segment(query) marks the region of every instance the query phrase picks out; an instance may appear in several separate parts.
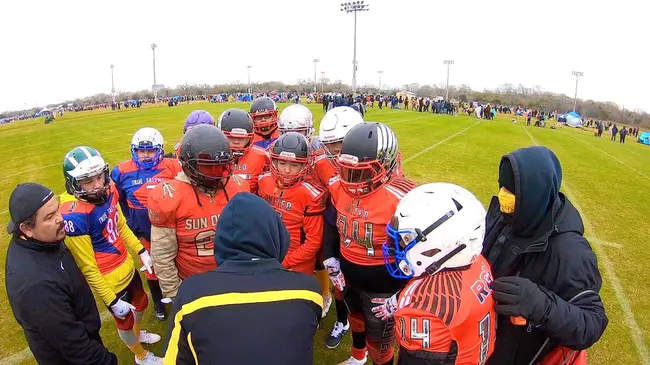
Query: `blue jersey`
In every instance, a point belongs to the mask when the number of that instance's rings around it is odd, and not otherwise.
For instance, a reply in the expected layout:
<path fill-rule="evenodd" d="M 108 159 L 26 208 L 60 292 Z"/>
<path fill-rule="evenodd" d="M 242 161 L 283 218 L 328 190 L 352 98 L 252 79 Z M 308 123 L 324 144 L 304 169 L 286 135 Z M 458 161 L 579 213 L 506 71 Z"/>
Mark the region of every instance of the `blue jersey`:
<path fill-rule="evenodd" d="M 155 168 L 148 170 L 141 169 L 131 160 L 125 161 L 115 166 L 111 173 L 111 178 L 115 183 L 120 195 L 120 204 L 125 215 L 126 215 L 129 228 L 138 236 L 150 241 L 151 227 L 146 206 L 149 192 L 157 184 L 164 179 L 173 179 L 181 170 L 178 160 L 172 159 L 163 159 Z"/>

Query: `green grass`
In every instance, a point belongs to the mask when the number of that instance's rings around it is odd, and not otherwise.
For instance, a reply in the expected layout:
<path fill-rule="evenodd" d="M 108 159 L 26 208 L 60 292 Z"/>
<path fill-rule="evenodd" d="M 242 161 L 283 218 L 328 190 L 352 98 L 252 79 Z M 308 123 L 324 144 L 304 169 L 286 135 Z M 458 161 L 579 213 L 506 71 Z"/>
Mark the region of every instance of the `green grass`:
<path fill-rule="evenodd" d="M 588 223 L 587 232 L 599 241 L 612 242 L 621 246 L 601 245 L 597 249 L 604 281 L 602 293 L 610 320 L 609 326 L 602 339 L 589 352 L 590 364 L 635 364 L 642 363 L 610 275 L 616 275 L 642 333 L 641 338 L 646 347 L 650 342 L 650 304 L 644 292 L 644 283 L 650 281 L 650 271 L 645 270 L 646 258 L 645 238 L 650 236 L 648 192 L 650 188 L 650 148 L 636 143 L 631 137 L 625 145 L 593 137 L 591 132 L 565 128 L 557 130 L 526 127 L 521 123 L 511 123 L 509 116 L 493 121 L 481 121 L 465 116 L 445 116 L 376 108 L 370 109 L 365 119 L 390 124 L 399 137 L 407 175 L 419 183 L 446 181 L 462 185 L 475 193 L 486 205 L 497 190 L 498 165 L 501 155 L 517 148 L 539 143 L 554 150 L 562 163 L 564 178 L 563 187 L 582 210 Z M 8 218 L 7 207 L 10 193 L 16 184 L 27 181 L 41 182 L 60 193 L 64 188 L 61 166 L 62 155 L 77 145 L 89 145 L 99 149 L 111 166 L 130 157 L 129 146 L 132 134 L 140 127 L 149 126 L 157 128 L 163 133 L 169 149 L 181 136 L 183 119 L 194 109 L 206 109 L 216 117 L 228 107 L 249 107 L 244 104 L 218 104 L 200 103 L 170 108 L 163 106 L 131 110 L 71 113 L 49 125 L 44 125 L 42 120 L 23 122 L 0 126 L 0 148 L 6 155 L 0 163 L 0 226 L 5 227 Z M 0 306 L 4 309 L 0 318 L 0 359 L 24 351 L 26 345 L 22 331 L 11 314 L 4 289 L 0 290 Z M 335 318 L 333 311 L 319 328 L 316 339 L 316 364 L 335 364 L 349 356 L 350 335 L 337 350 L 329 350 L 322 344 Z M 109 319 L 103 322 L 102 336 L 106 344 L 125 363 L 132 363 L 132 356 L 117 336 L 113 322 Z M 166 325 L 154 322 L 149 311 L 145 318 L 144 328 L 164 335 Z M 320 105 L 311 105 L 315 118 L 319 121 L 323 114 Z M 0 231 L 0 244 L 6 245 L 9 240 L 3 227 Z M 0 249 L 0 261 L 4 263 L 6 247 Z M 11 363 L 34 364 L 30 355 L 24 361 Z M 612 264 L 609 271 L 602 267 L 606 261 Z M 150 347 L 160 355 L 161 345 Z M 0 280 L 4 284 L 4 269 Z M 103 305 L 99 304 L 100 311 L 105 312 Z"/>

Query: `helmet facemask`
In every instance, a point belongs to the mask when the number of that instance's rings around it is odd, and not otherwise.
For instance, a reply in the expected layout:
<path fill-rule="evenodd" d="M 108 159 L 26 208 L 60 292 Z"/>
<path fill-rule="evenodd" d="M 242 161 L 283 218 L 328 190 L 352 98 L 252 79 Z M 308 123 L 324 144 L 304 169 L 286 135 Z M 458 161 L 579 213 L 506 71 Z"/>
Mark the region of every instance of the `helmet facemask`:
<path fill-rule="evenodd" d="M 303 180 L 307 174 L 309 169 L 309 158 L 304 158 L 296 157 L 294 153 L 283 151 L 278 154 L 271 154 L 271 172 L 275 179 L 278 186 L 284 188 L 293 186 Z M 293 173 L 287 173 L 278 166 L 280 161 L 302 164 L 298 172 Z"/>
<path fill-rule="evenodd" d="M 394 167 L 387 169 L 379 160 L 359 161 L 358 157 L 351 155 L 343 154 L 338 157 L 338 164 L 341 184 L 344 188 L 351 196 L 362 197 L 369 195 L 385 183 L 390 177 Z"/>
<path fill-rule="evenodd" d="M 254 133 L 248 133 L 245 129 L 239 128 L 234 128 L 229 131 L 223 130 L 224 134 L 228 137 L 229 140 L 231 153 L 234 159 L 238 159 L 244 155 L 252 146 L 252 140 L 254 136 Z M 247 138 L 248 142 L 242 147 L 237 147 L 233 145 L 233 139 L 244 139 Z"/>
<path fill-rule="evenodd" d="M 259 135 L 263 136 L 267 136 L 272 134 L 278 127 L 278 110 L 267 110 L 251 113 L 254 124 L 254 132 Z"/>
<path fill-rule="evenodd" d="M 69 171 L 68 174 L 72 177 L 66 180 L 66 190 L 78 199 L 78 200 L 87 202 L 96 205 L 101 205 L 107 202 L 110 196 L 110 185 L 109 168 L 108 164 L 104 164 L 104 165 L 94 169 L 91 172 L 74 176 Z M 86 190 L 82 187 L 82 182 L 100 175 L 103 175 L 103 185 L 98 188 Z"/>
<path fill-rule="evenodd" d="M 197 158 L 188 159 L 186 160 L 181 157 L 181 164 L 184 172 L 192 184 L 201 188 L 208 192 L 213 192 L 219 189 L 224 189 L 231 175 L 231 164 L 232 158 L 229 153 L 221 158 L 213 158 L 209 153 L 199 153 Z"/>
<path fill-rule="evenodd" d="M 140 168 L 146 170 L 150 170 L 157 166 L 162 160 L 164 156 L 164 151 L 162 145 L 155 145 L 150 141 L 142 141 L 137 145 L 131 144 L 131 150 L 132 158 L 135 164 Z M 154 152 L 153 156 L 141 157 L 138 151 L 150 151 Z"/>

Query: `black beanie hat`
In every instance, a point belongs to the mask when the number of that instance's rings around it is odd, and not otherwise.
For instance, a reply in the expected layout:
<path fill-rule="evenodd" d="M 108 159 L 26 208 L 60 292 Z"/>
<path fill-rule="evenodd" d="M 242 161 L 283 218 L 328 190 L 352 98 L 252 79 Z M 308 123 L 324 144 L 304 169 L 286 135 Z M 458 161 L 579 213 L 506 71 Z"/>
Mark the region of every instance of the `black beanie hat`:
<path fill-rule="evenodd" d="M 501 163 L 499 171 L 499 177 L 498 181 L 500 187 L 503 187 L 515 195 L 515 186 L 514 173 L 511 164 L 510 160 L 508 158 L 504 158 Z"/>

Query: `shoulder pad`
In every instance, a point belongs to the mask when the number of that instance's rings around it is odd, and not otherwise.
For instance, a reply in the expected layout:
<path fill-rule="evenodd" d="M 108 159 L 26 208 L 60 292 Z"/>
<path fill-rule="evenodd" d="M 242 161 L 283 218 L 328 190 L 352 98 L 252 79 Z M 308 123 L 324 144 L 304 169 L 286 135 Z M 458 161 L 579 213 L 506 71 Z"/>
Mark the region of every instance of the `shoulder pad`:
<path fill-rule="evenodd" d="M 302 181 L 301 184 L 310 194 L 314 198 L 316 198 L 323 195 L 326 191 L 320 184 L 316 184 L 312 182 Z"/>

